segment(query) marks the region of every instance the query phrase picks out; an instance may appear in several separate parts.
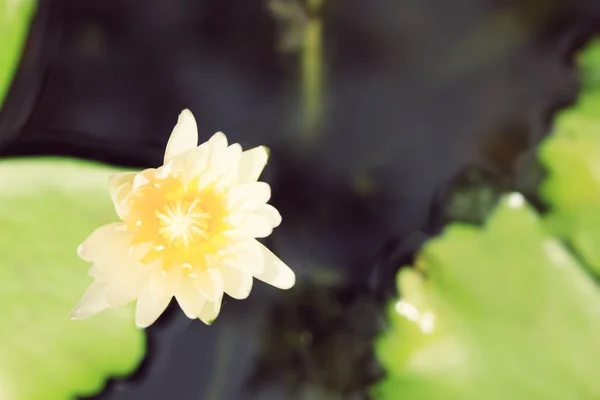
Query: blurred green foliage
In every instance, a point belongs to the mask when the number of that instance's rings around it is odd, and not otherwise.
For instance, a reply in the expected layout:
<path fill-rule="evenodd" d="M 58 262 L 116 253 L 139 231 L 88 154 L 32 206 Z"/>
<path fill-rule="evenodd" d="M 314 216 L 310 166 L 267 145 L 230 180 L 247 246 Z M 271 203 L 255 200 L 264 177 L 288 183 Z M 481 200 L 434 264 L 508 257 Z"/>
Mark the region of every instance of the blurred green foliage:
<path fill-rule="evenodd" d="M 79 161 L 37 158 L 33 159 L 5 160 L 0 163 L 0 215 L 2 230 L 0 234 L 0 347 L 0 399 L 7 400 L 73 399 L 78 395 L 93 395 L 103 388 L 107 377 L 128 375 L 135 370 L 145 354 L 145 335 L 133 323 L 133 308 L 127 307 L 108 311 L 88 320 L 74 321 L 69 319 L 69 313 L 92 280 L 85 273 L 89 266 L 78 258 L 76 251 L 78 245 L 98 226 L 114 221 L 115 215 L 107 188 L 107 180 L 113 169 Z"/>
<path fill-rule="evenodd" d="M 450 224 L 442 237 L 429 241 L 421 252 L 417 269 L 404 269 L 398 277 L 402 300 L 394 305 L 390 312 L 391 329 L 377 342 L 377 352 L 389 376 L 375 388 L 375 398 L 423 400 L 444 399 L 468 400 L 473 399 L 594 399 L 600 396 L 599 366 L 600 345 L 596 339 L 600 333 L 600 293 L 593 282 L 560 242 L 547 233 L 538 214 L 526 204 L 521 194 L 513 194 L 504 198 L 482 229 L 466 224 Z"/>
<path fill-rule="evenodd" d="M 542 195 L 551 206 L 551 211 L 548 217 L 548 227 L 557 235 L 569 242 L 596 275 L 600 275 L 600 88 L 600 40 L 593 40 L 577 58 L 581 73 L 582 92 L 577 102 L 569 108 L 558 113 L 555 119 L 554 129 L 552 137 L 541 145 L 539 154 L 548 171 L 549 177 L 542 185 Z"/>
<path fill-rule="evenodd" d="M 539 146 L 539 157 L 548 172 L 540 190 L 551 211 L 542 216 L 518 193 L 504 196 L 482 227 L 456 222 L 447 226 L 443 234 L 427 243 L 422 250 L 413 268 L 402 269 L 397 278 L 401 299 L 389 307 L 389 328 L 376 342 L 377 354 L 388 375 L 373 388 L 376 399 L 461 399 L 600 399 L 600 368 L 597 362 L 600 352 L 600 291 L 589 273 L 600 274 L 600 124 L 600 39 L 589 44 L 577 59 L 582 81 L 581 93 L 577 103 L 556 115 L 552 134 Z"/>
<path fill-rule="evenodd" d="M 29 30 L 29 25 L 35 13 L 37 1 L 33 0 L 0 0 L 0 110 L 7 94 L 19 64 L 22 52 Z"/>
<path fill-rule="evenodd" d="M 584 51 L 580 52 L 576 58 L 577 65 L 579 69 L 582 83 L 582 89 L 584 92 L 600 90 L 600 36 L 590 41 L 587 45 Z M 577 105 L 573 107 L 577 109 Z"/>

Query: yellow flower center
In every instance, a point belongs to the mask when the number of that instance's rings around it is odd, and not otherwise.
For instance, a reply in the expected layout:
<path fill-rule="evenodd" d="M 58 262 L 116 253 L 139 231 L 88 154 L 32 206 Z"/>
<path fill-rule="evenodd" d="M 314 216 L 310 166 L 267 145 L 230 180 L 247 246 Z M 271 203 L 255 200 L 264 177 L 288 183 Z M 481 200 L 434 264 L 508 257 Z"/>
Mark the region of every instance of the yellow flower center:
<path fill-rule="evenodd" d="M 231 227 L 225 220 L 229 210 L 225 207 L 223 199 L 224 193 L 217 191 L 212 187 L 200 189 L 193 185 L 185 185 L 176 174 L 165 178 L 156 178 L 156 170 L 147 170 L 142 173 L 149 183 L 138 188 L 129 197 L 129 214 L 124 218 L 129 230 L 135 233 L 134 243 L 149 243 L 153 245 L 141 262 L 147 263 L 160 258 L 163 262 L 163 268 L 167 269 L 177 265 L 204 268 L 206 255 L 216 255 L 219 249 L 230 240 L 222 233 Z"/>
<path fill-rule="evenodd" d="M 195 198 L 192 202 L 181 199 L 167 203 L 161 208 L 155 210 L 155 214 L 159 221 L 158 234 L 174 247 L 179 248 L 188 248 L 192 245 L 197 244 L 201 241 L 208 239 L 208 231 L 211 215 L 204 210 L 199 204 L 199 199 Z"/>

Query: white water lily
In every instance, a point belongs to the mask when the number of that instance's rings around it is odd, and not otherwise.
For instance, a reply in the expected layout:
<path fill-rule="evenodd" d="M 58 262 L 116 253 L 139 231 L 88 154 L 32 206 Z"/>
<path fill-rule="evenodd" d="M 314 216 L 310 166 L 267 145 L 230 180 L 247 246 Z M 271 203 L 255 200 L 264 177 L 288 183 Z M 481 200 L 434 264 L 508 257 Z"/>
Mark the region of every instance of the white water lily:
<path fill-rule="evenodd" d="M 104 310 L 136 300 L 136 324 L 140 327 L 147 327 L 156 321 L 174 296 L 187 317 L 209 324 L 218 317 L 224 292 L 237 299 L 247 298 L 252 288 L 253 277 L 281 289 L 289 289 L 295 284 L 295 275 L 291 269 L 256 239 L 268 236 L 281 222 L 281 216 L 275 208 L 267 203 L 270 198 L 270 185 L 257 181 L 268 159 L 267 148 L 257 147 L 243 152 L 239 144 L 228 145 L 226 137 L 222 132 L 217 133 L 207 142 L 199 146 L 196 122 L 190 110 L 183 110 L 166 146 L 163 166 L 138 172 L 121 173 L 110 177 L 109 186 L 116 211 L 121 221 L 103 226 L 94 231 L 77 250 L 81 258 L 93 264 L 90 270 L 93 282 L 71 314 L 72 319 L 86 318 Z"/>

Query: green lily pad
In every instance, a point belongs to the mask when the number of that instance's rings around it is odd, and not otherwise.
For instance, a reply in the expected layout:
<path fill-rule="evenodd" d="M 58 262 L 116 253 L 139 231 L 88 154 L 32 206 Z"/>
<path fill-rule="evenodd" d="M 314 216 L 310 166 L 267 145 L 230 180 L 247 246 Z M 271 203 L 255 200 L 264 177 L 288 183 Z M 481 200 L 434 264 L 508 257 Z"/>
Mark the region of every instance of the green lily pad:
<path fill-rule="evenodd" d="M 442 236 L 432 240 L 425 245 L 414 268 L 402 270 L 398 277 L 401 299 L 390 311 L 390 328 L 376 343 L 377 354 L 389 375 L 374 388 L 375 399 L 531 400 L 600 399 L 600 341 L 600 292 L 594 282 L 560 242 L 550 235 L 538 215 L 518 193 L 503 198 L 483 228 L 462 224 L 450 224 Z"/>
<path fill-rule="evenodd" d="M 92 395 L 100 391 L 109 377 L 128 375 L 136 369 L 145 354 L 145 334 L 135 327 L 132 307 L 110 310 L 86 321 L 69 320 L 69 313 L 92 280 L 86 273 L 89 266 L 78 258 L 76 249 L 92 230 L 116 219 L 107 188 L 107 180 L 113 169 L 76 160 L 36 158 L 32 159 L 6 160 L 0 162 L 0 303 L 0 398 L 13 400 L 72 399 L 77 396 Z"/>
<path fill-rule="evenodd" d="M 0 0 L 0 109 L 2 105 L 20 61 L 24 44 L 28 34 L 30 22 L 34 15 L 37 3 L 35 0 Z"/>
<path fill-rule="evenodd" d="M 573 112 L 558 119 L 556 132 L 541 145 L 539 155 L 548 172 L 548 178 L 542 185 L 541 191 L 544 198 L 551 206 L 551 211 L 548 216 L 548 225 L 551 231 L 569 241 L 587 264 L 596 274 L 600 274 L 600 203 L 600 108 L 598 108 L 598 119 L 582 113 Z"/>
<path fill-rule="evenodd" d="M 557 114 L 554 121 L 553 134 L 542 143 L 539 150 L 539 156 L 548 173 L 548 179 L 542 184 L 541 193 L 546 202 L 552 207 L 547 219 L 550 230 L 570 243 L 594 273 L 600 274 L 600 198 L 600 40 L 594 40 L 579 57 L 579 62 L 584 90 L 575 104 Z"/>
<path fill-rule="evenodd" d="M 593 38 L 584 48 L 582 52 L 580 52 L 576 58 L 577 65 L 579 66 L 583 90 L 595 90 L 600 88 L 600 38 Z"/>

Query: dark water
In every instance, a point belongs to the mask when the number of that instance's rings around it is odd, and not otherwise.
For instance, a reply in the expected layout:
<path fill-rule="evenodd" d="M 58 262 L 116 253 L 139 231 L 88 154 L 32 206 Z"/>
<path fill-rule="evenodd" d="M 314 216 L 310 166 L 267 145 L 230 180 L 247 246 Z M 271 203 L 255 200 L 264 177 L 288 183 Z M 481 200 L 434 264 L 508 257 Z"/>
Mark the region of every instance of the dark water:
<path fill-rule="evenodd" d="M 422 241 L 439 230 L 447 216 L 478 222 L 497 191 L 508 188 L 531 189 L 537 175 L 529 162 L 532 148 L 548 131 L 550 113 L 572 100 L 579 86 L 569 57 L 600 25 L 600 3 L 594 1 L 406 0 L 327 0 L 323 10 L 326 111 L 321 124 L 310 137 L 301 126 L 298 56 L 291 50 L 279 50 L 278 43 L 290 33 L 290 25 L 269 15 L 265 1 L 202 0 L 42 1 L 21 70 L 0 117 L 0 126 L 7 134 L 1 141 L 3 155 L 62 154 L 133 167 L 156 167 L 161 161 L 163 148 L 181 109 L 190 108 L 197 118 L 202 141 L 220 129 L 245 147 L 266 144 L 273 152 L 264 178 L 273 186 L 273 202 L 285 219 L 267 244 L 298 273 L 298 287 L 285 293 L 258 283 L 248 301 L 226 300 L 220 317 L 212 327 L 187 320 L 173 303 L 167 316 L 149 330 L 149 359 L 131 380 L 111 383 L 98 399 L 362 399 L 369 384 L 381 376 L 371 351 L 371 341 L 384 324 L 380 314 L 382 298 L 393 292 L 390 279 L 397 267 L 408 262 Z M 474 193 L 477 207 L 455 208 L 448 198 L 450 184 L 463 189 L 482 184 L 487 191 Z"/>

